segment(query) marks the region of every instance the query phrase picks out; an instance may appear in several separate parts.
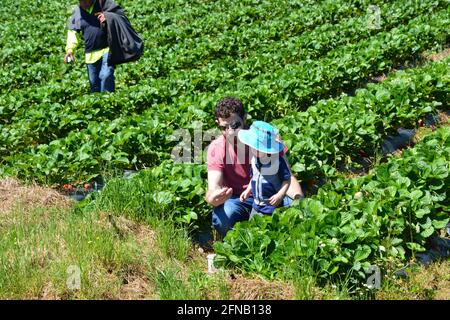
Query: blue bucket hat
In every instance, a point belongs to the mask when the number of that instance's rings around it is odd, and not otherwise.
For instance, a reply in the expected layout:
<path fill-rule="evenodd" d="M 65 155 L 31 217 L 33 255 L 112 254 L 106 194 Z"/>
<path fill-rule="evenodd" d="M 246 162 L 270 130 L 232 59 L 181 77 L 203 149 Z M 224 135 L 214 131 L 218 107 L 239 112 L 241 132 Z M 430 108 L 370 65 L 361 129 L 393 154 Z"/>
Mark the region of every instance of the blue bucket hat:
<path fill-rule="evenodd" d="M 268 123 L 263 121 L 255 121 L 248 130 L 241 129 L 238 133 L 238 137 L 241 142 L 261 152 L 269 154 L 275 154 L 280 152 L 283 150 L 283 146 L 278 137 L 278 130 Z"/>

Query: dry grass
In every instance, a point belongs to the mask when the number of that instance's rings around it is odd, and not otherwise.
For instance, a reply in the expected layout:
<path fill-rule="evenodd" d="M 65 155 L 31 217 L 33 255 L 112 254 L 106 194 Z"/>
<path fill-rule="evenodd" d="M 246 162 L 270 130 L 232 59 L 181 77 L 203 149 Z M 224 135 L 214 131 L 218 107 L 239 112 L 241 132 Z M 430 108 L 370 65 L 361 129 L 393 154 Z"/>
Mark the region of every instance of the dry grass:
<path fill-rule="evenodd" d="M 131 300 L 155 298 L 152 294 L 151 286 L 150 286 L 148 277 L 143 276 L 131 276 L 126 278 L 123 285 L 117 298 L 121 300 Z"/>
<path fill-rule="evenodd" d="M 141 245 L 150 248 L 155 246 L 156 234 L 154 230 L 150 229 L 150 227 L 146 225 L 138 223 L 123 216 L 114 216 L 114 224 L 118 229 L 117 231 L 121 233 L 122 236 L 131 236 Z M 101 212 L 101 218 L 102 222 L 109 225 L 111 224 L 112 215 L 107 213 Z"/>
<path fill-rule="evenodd" d="M 74 202 L 56 191 L 52 189 L 41 187 L 37 185 L 25 186 L 16 180 L 11 178 L 0 180 L 0 215 L 6 214 L 14 210 L 19 206 L 23 212 L 29 212 L 37 208 L 55 207 L 60 208 L 69 208 L 73 206 Z"/>
<path fill-rule="evenodd" d="M 156 298 L 154 293 L 156 288 L 150 282 L 147 276 L 148 268 L 145 268 L 146 265 L 141 264 L 128 271 L 123 280 L 123 285 L 117 298 L 120 299 L 130 300 L 151 298 L 152 299 Z M 150 256 L 150 252 L 154 252 L 157 250 L 156 245 L 156 235 L 155 231 L 146 226 L 121 216 L 117 220 L 117 227 L 124 232 L 125 232 L 135 240 L 142 249 L 141 260 L 148 260 Z"/>
<path fill-rule="evenodd" d="M 398 279 L 390 280 L 389 285 L 378 293 L 375 298 L 383 300 L 428 300 L 432 299 L 441 300 L 450 300 L 450 261 L 441 261 L 433 264 L 427 267 L 421 267 L 417 270 L 411 271 L 410 276 L 406 279 Z"/>
<path fill-rule="evenodd" d="M 117 297 L 112 297 L 115 299 L 131 300 L 142 299 L 155 299 L 155 287 L 151 284 L 147 275 L 149 271 L 147 264 L 136 264 L 134 265 L 130 265 L 123 276 L 123 284 Z M 150 259 L 150 254 L 158 251 L 156 244 L 156 232 L 147 226 L 121 216 L 119 217 L 114 217 L 114 226 L 121 237 L 131 237 L 138 245 L 141 249 L 140 259 L 143 261 Z M 102 212 L 100 215 L 102 223 L 107 225 L 111 225 L 111 219 L 112 215 Z"/>
<path fill-rule="evenodd" d="M 238 300 L 259 300 L 263 299 L 270 300 L 291 300 L 295 299 L 295 290 L 293 286 L 285 282 L 277 281 L 269 281 L 257 278 L 247 278 L 241 275 L 234 276 L 231 276 L 229 281 L 230 285 L 230 293 L 231 299 Z"/>
<path fill-rule="evenodd" d="M 450 117 L 448 113 L 443 112 L 439 112 L 438 115 L 439 118 L 441 123 L 444 124 L 449 124 L 450 122 Z"/>
<path fill-rule="evenodd" d="M 0 181 L 0 224 L 6 229 L 29 225 L 42 226 L 42 236 L 47 238 L 44 240 L 53 246 L 43 245 L 38 242 L 34 244 L 25 239 L 20 240 L 29 248 L 30 255 L 28 260 L 35 273 L 47 274 L 46 270 L 50 267 L 49 263 L 62 263 L 71 259 L 67 245 L 63 238 L 66 233 L 75 202 L 69 198 L 52 189 L 34 185 L 25 185 L 14 179 L 8 178 Z M 153 289 L 147 277 L 149 252 L 155 251 L 155 232 L 147 226 L 135 222 L 124 217 L 119 217 L 114 220 L 116 229 L 111 225 L 110 214 L 104 212 L 92 215 L 92 232 L 101 232 L 98 234 L 120 233 L 120 241 L 138 247 L 139 256 L 133 262 L 121 267 L 112 267 L 108 271 L 99 264 L 96 269 L 89 272 L 89 282 L 104 288 L 102 299 L 139 299 L 154 297 Z M 22 299 L 41 299 L 48 300 L 71 299 L 76 297 L 73 292 L 67 292 L 61 287 L 60 278 L 50 275 L 40 277 L 47 279 L 43 282 L 36 278 L 36 285 L 32 285 L 20 295 Z M 57 230 L 46 229 L 50 225 L 56 225 Z M 80 235 L 80 241 L 88 241 L 83 239 L 84 235 Z M 15 261 L 17 257 L 11 257 L 10 261 Z M 85 225 L 79 228 L 88 228 Z M 84 225 L 88 221 L 83 220 Z"/>
<path fill-rule="evenodd" d="M 53 282 L 49 281 L 44 287 L 41 294 L 38 298 L 38 299 L 43 300 L 61 300 L 61 297 L 57 294 L 53 284 Z"/>

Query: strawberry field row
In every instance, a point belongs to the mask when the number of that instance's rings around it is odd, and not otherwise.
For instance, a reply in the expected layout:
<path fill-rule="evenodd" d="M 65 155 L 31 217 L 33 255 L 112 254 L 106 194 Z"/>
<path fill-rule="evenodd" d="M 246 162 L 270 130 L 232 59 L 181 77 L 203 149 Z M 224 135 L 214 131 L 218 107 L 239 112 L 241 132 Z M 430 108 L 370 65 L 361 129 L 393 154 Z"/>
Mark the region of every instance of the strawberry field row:
<path fill-rule="evenodd" d="M 270 40 L 275 41 L 283 35 L 283 38 L 289 37 L 294 25 L 292 32 L 297 33 L 309 28 L 315 28 L 317 23 L 311 23 L 311 19 L 318 23 L 324 22 L 328 19 L 336 19 L 345 18 L 354 12 L 361 12 L 360 5 L 359 0 L 355 4 L 326 2 L 319 5 L 313 3 L 301 7 L 298 12 L 294 11 L 295 16 L 277 19 L 273 16 L 274 10 L 270 11 L 271 20 L 266 22 L 267 26 L 258 25 L 265 20 L 258 20 L 243 29 L 237 28 L 227 30 L 218 37 L 214 37 L 208 30 L 212 27 L 216 28 L 220 19 L 214 15 L 206 19 L 195 20 L 191 22 L 181 19 L 171 19 L 180 23 L 172 25 L 176 30 L 176 42 L 171 41 L 165 46 L 166 38 L 153 28 L 151 33 L 143 32 L 144 39 L 153 45 L 147 50 L 143 59 L 146 63 L 131 66 L 126 66 L 124 71 L 130 79 L 136 79 L 167 76 L 170 71 L 198 64 L 203 65 L 207 63 L 207 56 L 213 56 L 219 53 L 224 56 L 232 53 L 227 51 L 227 46 L 239 44 L 242 50 L 246 52 L 250 49 Z M 4 32 L 4 55 L 0 55 L 0 59 L 8 67 L 0 72 L 0 89 L 9 87 L 13 85 L 23 87 L 30 84 L 41 83 L 50 78 L 49 73 L 53 73 L 60 57 L 49 52 L 49 44 L 55 47 L 62 46 L 62 35 L 56 34 L 47 28 L 42 28 L 33 21 L 27 22 L 19 20 L 16 25 L 12 24 Z M 228 20 L 235 15 L 245 17 L 246 12 L 238 6 L 232 6 L 238 11 L 216 12 L 220 16 Z M 203 37 L 197 39 L 181 32 L 179 27 L 198 28 Z M 45 69 L 37 66 L 47 61 L 47 56 L 52 60 L 52 68 Z M 16 30 L 31 30 L 23 31 L 25 36 L 18 46 Z M 278 14 L 284 14 L 283 5 L 275 5 Z M 207 26 L 203 32 L 202 27 L 194 25 L 199 21 Z M 145 21 L 150 20 L 153 25 L 155 20 L 150 17 L 141 17 Z M 63 28 L 62 21 L 55 24 Z M 247 10 L 252 11 L 256 9 L 249 6 Z M 262 10 L 271 10 L 264 5 Z M 45 39 L 44 43 L 35 39 Z M 15 64 L 19 59 L 22 64 Z M 54 25 L 53 21 L 47 25 Z M 364 8 L 369 4 L 363 4 Z M 29 32 L 33 32 L 33 38 Z M 163 31 L 168 28 L 164 26 Z M 9 48 L 13 42 L 14 46 Z"/>
<path fill-rule="evenodd" d="M 305 112 L 294 113 L 274 122 L 280 129 L 283 137 L 291 151 L 290 156 L 293 170 L 298 173 L 301 180 L 321 176 L 334 177 L 336 167 L 357 165 L 357 159 L 362 151 L 372 156 L 382 138 L 400 124 L 415 124 L 418 119 L 440 107 L 446 107 L 449 100 L 449 59 L 439 63 L 434 63 L 422 68 L 400 72 L 384 82 L 358 91 L 355 97 L 344 97 L 319 102 Z M 3 169 L 16 171 L 22 176 L 31 176 L 54 183 L 71 177 L 84 178 L 92 177 L 105 167 L 146 167 L 154 165 L 167 158 L 177 142 L 168 140 L 180 123 L 192 124 L 196 117 L 206 119 L 211 116 L 206 113 L 196 113 L 195 105 L 178 110 L 168 106 L 161 112 L 151 109 L 141 115 L 119 118 L 109 122 L 98 123 L 92 120 L 86 129 L 71 132 L 64 138 L 54 140 L 48 144 L 27 147 L 23 152 L 13 153 L 9 156 L 4 157 Z M 14 148 L 13 138 L 9 143 Z"/>
<path fill-rule="evenodd" d="M 358 90 L 354 97 L 345 96 L 339 99 L 332 99 L 321 101 L 304 112 L 292 113 L 281 119 L 274 121 L 275 125 L 284 133 L 284 137 L 291 150 L 292 163 L 296 164 L 292 169 L 305 179 L 321 176 L 331 176 L 336 168 L 346 169 L 355 168 L 362 156 L 374 158 L 382 139 L 400 126 L 415 127 L 418 120 L 438 108 L 448 109 L 450 98 L 450 59 L 446 60 L 440 63 L 431 64 L 427 67 L 409 70 L 405 72 L 399 72 L 396 76 L 377 85 L 371 84 L 365 89 Z"/>
<path fill-rule="evenodd" d="M 380 6 L 384 16 L 382 28 L 371 29 L 367 15 L 359 15 L 340 20 L 339 23 L 332 22 L 324 23 L 309 32 L 305 30 L 297 35 L 290 36 L 286 30 L 287 26 L 275 27 L 282 22 L 275 21 L 271 23 L 270 28 L 275 28 L 277 36 L 271 35 L 274 31 L 255 28 L 252 35 L 252 28 L 246 28 L 245 34 L 237 32 L 230 35 L 223 33 L 221 37 L 205 42 L 196 42 L 196 47 L 185 50 L 178 45 L 174 51 L 167 50 L 160 52 L 154 60 L 159 61 L 157 65 L 142 65 L 135 68 L 128 66 L 130 72 L 145 78 L 139 82 L 143 83 L 148 79 L 154 82 L 153 78 L 162 76 L 173 79 L 190 79 L 193 85 L 185 88 L 187 92 L 193 90 L 201 92 L 212 91 L 224 85 L 230 85 L 239 79 L 250 80 L 259 75 L 269 74 L 274 71 L 279 71 L 287 64 L 294 64 L 305 59 L 317 59 L 331 49 L 338 50 L 340 45 L 354 43 L 405 22 L 414 17 L 429 14 L 433 11 L 449 5 L 447 1 L 430 1 L 425 3 L 412 0 L 408 0 Z M 299 21 L 296 25 L 300 29 L 311 17 L 302 17 L 304 22 L 288 17 L 284 19 L 290 24 L 292 20 Z M 212 49 L 218 51 L 213 59 L 203 56 Z M 271 40 L 272 36 L 278 39 Z M 181 71 L 180 68 L 188 69 Z M 161 81 L 167 82 L 166 78 Z"/>
<path fill-rule="evenodd" d="M 262 72 L 269 72 L 282 66 L 287 62 L 314 57 L 339 44 L 358 39 L 370 33 L 367 27 L 363 27 L 365 18 L 360 18 L 356 26 L 344 19 L 343 26 L 337 25 L 338 30 L 344 30 L 343 34 L 335 34 L 332 30 L 336 27 L 330 24 L 330 38 L 322 37 L 318 38 L 316 33 L 303 35 L 298 38 L 298 42 L 282 41 L 275 44 L 286 43 L 288 49 L 285 55 L 277 55 L 273 58 L 267 59 L 267 52 L 271 56 L 274 50 L 279 51 L 280 47 L 276 45 L 260 51 L 238 63 L 232 62 L 228 59 L 216 63 L 212 65 L 208 64 L 204 69 L 194 70 L 194 74 L 174 72 L 171 79 L 167 85 L 168 79 L 161 79 L 155 80 L 150 78 L 149 84 L 158 87 L 165 85 L 170 87 L 170 83 L 181 77 L 194 84 L 194 88 L 190 87 L 184 88 L 191 90 L 213 90 L 223 83 L 228 84 L 241 77 L 248 78 L 253 74 L 258 74 Z M 43 64 L 25 60 L 21 65 L 17 65 L 6 71 L 9 75 L 1 77 L 6 81 L 5 85 L 9 86 L 18 77 L 22 86 L 27 84 L 26 77 L 36 81 L 48 80 L 49 75 L 45 75 L 50 71 L 54 74 L 59 57 L 51 57 L 52 67 L 46 71 Z M 442 6 L 444 2 L 430 1 L 421 5 L 410 5 L 408 1 L 402 1 L 398 7 L 394 6 L 386 8 L 386 17 L 383 22 L 383 26 L 390 27 L 424 11 Z M 151 60 L 149 64 L 144 64 L 129 66 L 127 72 L 131 78 L 138 79 L 146 76 L 145 70 L 155 68 Z M 50 88 L 65 83 L 69 84 L 69 80 L 61 83 L 61 72 L 57 71 L 57 77 L 46 86 L 42 87 L 40 91 L 46 92 Z M 34 92 L 25 92 L 15 91 L 13 96 L 28 95 L 35 96 Z M 67 99 L 67 94 L 62 95 L 55 95 L 55 102 L 62 103 L 61 99 Z M 0 100 L 7 100 L 0 105 L 12 104 L 8 100 L 9 94 Z M 409 7 L 409 10 L 404 10 L 402 14 L 396 14 L 399 8 Z M 312 45 L 321 49 L 313 50 L 304 50 Z M 161 60 L 170 61 L 169 57 L 160 55 Z M 28 41 L 26 45 L 37 43 L 34 41 Z M 182 56 L 181 52 L 177 52 L 176 57 Z M 36 99 L 31 99 L 30 104 L 35 103 Z M 219 73 L 221 82 L 217 84 L 218 78 Z M 29 91 L 36 90 L 32 86 Z M 141 83 L 145 86 L 146 79 Z M 134 80 L 128 80 L 129 85 Z M 77 96 L 73 92 L 70 96 Z M 151 50 L 152 53 L 159 50 Z M 217 75 L 211 79 L 211 75 Z M 179 88 L 175 93 L 179 94 Z M 355 27 L 358 32 L 354 32 Z M 23 68 L 28 69 L 23 72 Z"/>
<path fill-rule="evenodd" d="M 290 65 L 291 69 L 285 73 L 273 73 L 270 78 L 254 80 L 250 82 L 237 81 L 238 90 L 230 91 L 225 88 L 212 94 L 205 94 L 181 96 L 174 101 L 157 101 L 164 103 L 147 113 L 153 117 L 164 118 L 163 112 L 170 103 L 179 111 L 174 122 L 181 127 L 189 125 L 193 119 L 209 122 L 204 115 L 209 113 L 215 100 L 221 95 L 232 94 L 243 97 L 249 106 L 250 115 L 254 112 L 264 113 L 267 120 L 275 118 L 293 110 L 302 108 L 301 102 L 308 98 L 309 104 L 322 97 L 332 95 L 325 90 L 340 91 L 371 73 L 373 69 L 378 71 L 397 60 L 395 53 L 404 58 L 412 54 L 411 51 L 428 48 L 445 35 L 450 19 L 445 20 L 446 12 L 439 12 L 426 23 L 414 24 L 426 18 L 420 17 L 410 21 L 414 26 L 412 30 L 405 29 L 405 33 L 400 28 L 390 33 L 380 35 L 380 39 L 373 39 L 368 43 L 345 46 L 339 50 L 330 52 L 325 58 L 317 61 L 309 60 L 296 65 Z M 102 121 L 112 119 L 120 114 L 136 112 L 164 97 L 176 96 L 180 88 L 187 87 L 195 81 L 178 78 L 174 88 L 168 83 L 153 87 L 142 87 L 139 92 L 128 92 L 128 99 L 116 95 L 100 100 L 88 97 L 65 104 L 52 103 L 42 104 L 30 109 L 23 109 L 12 118 L 13 124 L 3 126 L 0 137 L 3 141 L 0 145 L 9 145 L 16 152 L 25 146 L 46 143 L 75 129 L 84 128 L 91 120 Z M 189 114 L 180 111 L 189 109 Z M 424 48 L 419 48 L 422 42 Z M 313 72 L 318 72 L 312 78 Z M 9 150 L 2 149 L 2 153 Z"/>
<path fill-rule="evenodd" d="M 449 192 L 450 174 L 449 170 L 450 146 L 450 127 L 447 126 L 428 136 L 414 148 L 406 151 L 398 158 L 392 158 L 386 163 L 380 165 L 365 177 L 338 180 L 323 187 L 316 196 L 303 200 L 295 206 L 281 213 L 275 213 L 272 218 L 266 217 L 238 224 L 224 239 L 224 243 L 215 242 L 215 251 L 219 256 L 216 261 L 229 267 L 233 266 L 242 270 L 259 273 L 269 278 L 281 276 L 290 268 L 302 268 L 302 262 L 310 265 L 319 278 L 349 279 L 351 285 L 362 285 L 367 276 L 366 272 L 371 265 L 394 268 L 412 254 L 424 251 L 427 239 L 448 223 L 450 211 Z"/>

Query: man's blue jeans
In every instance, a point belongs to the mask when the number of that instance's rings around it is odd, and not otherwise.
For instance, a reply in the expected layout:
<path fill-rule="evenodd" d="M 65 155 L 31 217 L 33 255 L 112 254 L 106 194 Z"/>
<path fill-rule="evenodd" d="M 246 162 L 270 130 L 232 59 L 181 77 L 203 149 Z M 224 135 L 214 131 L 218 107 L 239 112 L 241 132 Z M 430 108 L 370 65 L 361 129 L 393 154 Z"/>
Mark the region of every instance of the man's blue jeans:
<path fill-rule="evenodd" d="M 91 93 L 96 92 L 114 92 L 115 88 L 114 66 L 108 66 L 107 63 L 108 53 L 105 53 L 102 58 L 98 61 L 92 64 L 87 64 L 88 75 L 90 84 L 90 89 Z"/>
<path fill-rule="evenodd" d="M 238 195 L 234 195 L 223 204 L 214 208 L 212 216 L 212 224 L 223 238 L 229 230 L 233 227 L 236 222 L 248 220 L 251 210 L 252 210 L 253 198 L 249 197 L 246 202 L 241 202 Z"/>

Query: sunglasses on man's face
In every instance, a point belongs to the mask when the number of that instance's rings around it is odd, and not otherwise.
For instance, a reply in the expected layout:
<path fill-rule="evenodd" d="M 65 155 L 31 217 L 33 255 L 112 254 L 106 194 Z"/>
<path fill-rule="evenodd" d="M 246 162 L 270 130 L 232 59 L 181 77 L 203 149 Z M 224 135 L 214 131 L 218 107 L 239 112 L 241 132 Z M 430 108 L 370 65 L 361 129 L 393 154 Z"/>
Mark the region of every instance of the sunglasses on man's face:
<path fill-rule="evenodd" d="M 234 130 L 240 128 L 242 125 L 243 124 L 239 121 L 235 121 L 230 124 L 224 125 L 220 125 L 218 126 L 220 130 L 224 131 L 230 128 Z"/>

